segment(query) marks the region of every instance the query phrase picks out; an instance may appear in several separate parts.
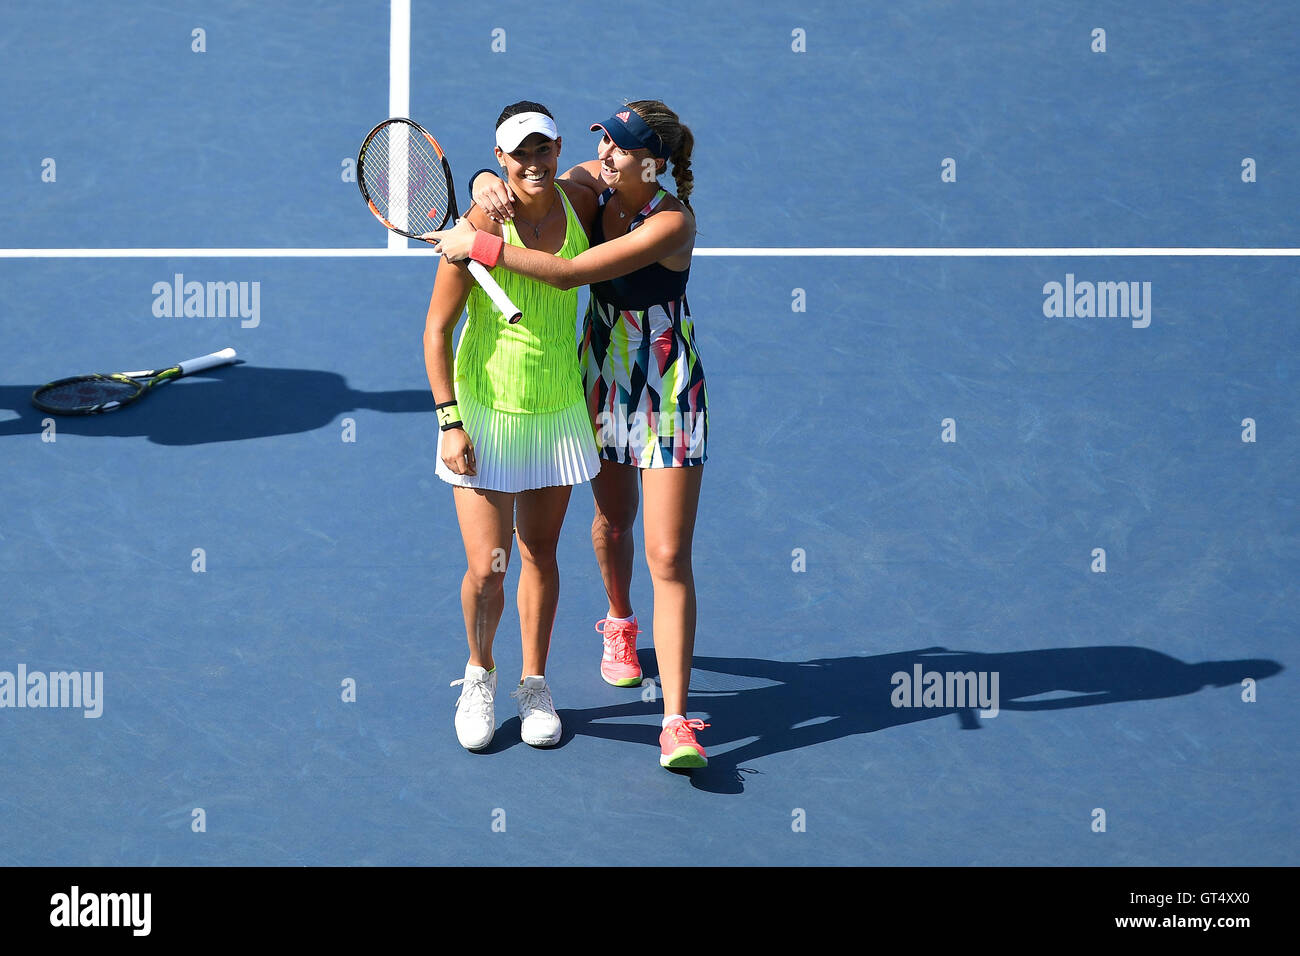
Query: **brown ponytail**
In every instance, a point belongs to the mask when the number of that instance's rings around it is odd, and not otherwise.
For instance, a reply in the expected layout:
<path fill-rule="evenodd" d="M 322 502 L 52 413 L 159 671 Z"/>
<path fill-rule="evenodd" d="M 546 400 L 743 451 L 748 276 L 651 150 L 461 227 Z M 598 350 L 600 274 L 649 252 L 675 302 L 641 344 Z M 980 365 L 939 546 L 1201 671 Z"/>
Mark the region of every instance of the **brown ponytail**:
<path fill-rule="evenodd" d="M 693 211 L 688 198 L 693 190 L 693 174 L 690 168 L 694 139 L 690 129 L 679 121 L 678 116 L 659 100 L 642 100 L 627 103 L 659 137 L 669 151 L 669 160 L 672 164 L 672 173 L 676 186 L 677 199 L 689 210 Z"/>

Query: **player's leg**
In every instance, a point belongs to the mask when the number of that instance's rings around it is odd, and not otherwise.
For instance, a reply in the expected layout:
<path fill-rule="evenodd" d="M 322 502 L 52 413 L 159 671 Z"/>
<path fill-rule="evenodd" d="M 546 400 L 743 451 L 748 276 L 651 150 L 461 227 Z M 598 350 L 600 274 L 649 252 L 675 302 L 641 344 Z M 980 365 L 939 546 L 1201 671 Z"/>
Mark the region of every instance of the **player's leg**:
<path fill-rule="evenodd" d="M 504 606 L 504 580 L 510 552 L 513 523 L 513 495 L 456 486 L 454 498 L 467 561 L 467 569 L 461 584 L 462 605 L 470 656 L 463 678 L 452 683 L 462 687 L 454 721 L 459 743 L 469 750 L 481 750 L 491 742 L 495 728 L 495 702 L 497 679 L 492 650 L 493 641 Z"/>
<path fill-rule="evenodd" d="M 560 741 L 561 721 L 555 710 L 545 672 L 551 636 L 558 602 L 560 579 L 556 557 L 556 550 L 572 487 L 565 485 L 521 492 L 517 497 L 516 532 L 521 560 L 518 603 L 523 651 L 523 668 L 520 683 L 512 693 L 518 703 L 521 739 L 532 746 L 552 746 Z"/>
<path fill-rule="evenodd" d="M 521 563 L 518 591 L 518 603 L 523 654 L 523 675 L 544 675 L 559 594 L 560 579 L 556 557 L 556 549 L 573 486 L 564 485 L 521 492 L 517 496 L 516 523 Z"/>
<path fill-rule="evenodd" d="M 504 582 L 512 544 L 514 495 L 457 486 L 453 492 L 467 563 L 467 571 L 462 581 L 461 595 L 469 652 L 469 663 L 490 670 L 494 667 L 492 647 L 497 627 L 504 608 Z"/>
<path fill-rule="evenodd" d="M 639 501 L 639 468 L 606 460 L 592 482 L 595 508 L 592 530 L 592 542 L 608 598 L 609 614 L 596 625 L 603 638 L 601 673 L 603 680 L 615 686 L 639 686 L 643 679 L 636 653 L 638 627 L 632 606 L 630 593 L 634 556 L 634 530 Z"/>
<path fill-rule="evenodd" d="M 692 564 L 692 546 L 703 472 L 703 465 L 688 467 L 646 468 L 642 472 L 644 549 L 654 588 L 654 614 L 653 637 L 666 717 L 672 715 L 686 716 L 688 692 L 695 637 L 697 607 Z M 703 764 L 703 748 L 694 747 L 694 737 L 688 729 L 666 747 L 662 761 L 679 756 L 666 766 L 699 766 Z M 692 748 L 699 752 L 693 755 L 684 751 Z"/>
<path fill-rule="evenodd" d="M 605 460 L 601 464 L 601 470 L 591 481 L 595 507 L 591 536 L 592 542 L 609 603 L 609 617 L 626 618 L 633 614 L 630 592 L 635 552 L 634 529 L 639 502 L 639 469 L 634 466 Z"/>

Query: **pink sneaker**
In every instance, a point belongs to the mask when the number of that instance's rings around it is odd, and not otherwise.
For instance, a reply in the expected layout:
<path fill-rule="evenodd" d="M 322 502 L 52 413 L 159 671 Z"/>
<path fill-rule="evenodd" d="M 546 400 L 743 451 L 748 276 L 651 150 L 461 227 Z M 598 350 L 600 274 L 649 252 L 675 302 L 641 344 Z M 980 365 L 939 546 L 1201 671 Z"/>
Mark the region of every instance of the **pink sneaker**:
<path fill-rule="evenodd" d="M 635 618 L 628 623 L 604 618 L 596 623 L 595 628 L 604 638 L 604 648 L 601 666 L 601 677 L 611 685 L 622 687 L 637 686 L 642 683 L 642 673 L 636 654 L 636 639 L 640 631 Z"/>
<path fill-rule="evenodd" d="M 673 769 L 698 768 L 706 766 L 708 762 L 705 750 L 698 742 L 694 732 L 711 726 L 700 719 L 680 719 L 673 720 L 661 733 L 660 738 L 661 749 L 660 762 L 662 767 Z"/>

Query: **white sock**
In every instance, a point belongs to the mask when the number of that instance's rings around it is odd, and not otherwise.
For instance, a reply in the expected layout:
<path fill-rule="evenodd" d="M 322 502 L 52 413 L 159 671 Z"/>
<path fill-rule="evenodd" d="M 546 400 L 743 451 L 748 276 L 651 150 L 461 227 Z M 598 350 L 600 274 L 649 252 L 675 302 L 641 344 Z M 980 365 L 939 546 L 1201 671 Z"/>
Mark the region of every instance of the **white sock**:
<path fill-rule="evenodd" d="M 609 621 L 623 623 L 630 623 L 635 621 L 635 614 L 625 618 L 616 617 L 611 613 L 606 616 Z"/>
<path fill-rule="evenodd" d="M 679 714 L 671 714 L 664 717 L 662 722 L 661 729 L 666 729 L 672 721 L 679 719 L 684 719 L 683 715 Z"/>

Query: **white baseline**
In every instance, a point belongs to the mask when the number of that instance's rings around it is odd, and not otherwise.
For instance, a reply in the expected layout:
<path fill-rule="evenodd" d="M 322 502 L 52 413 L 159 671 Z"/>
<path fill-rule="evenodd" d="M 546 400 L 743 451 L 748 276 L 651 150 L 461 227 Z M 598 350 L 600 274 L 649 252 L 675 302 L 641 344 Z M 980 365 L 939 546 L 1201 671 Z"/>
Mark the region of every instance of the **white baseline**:
<path fill-rule="evenodd" d="M 1168 247 L 705 247 L 694 249 L 694 255 L 704 257 L 900 257 L 1049 258 L 1084 257 L 1300 257 L 1300 248 Z M 0 248 L 0 259 L 81 258 L 324 258 L 434 257 L 433 247 L 401 248 L 370 247 L 358 248 L 267 248 Z"/>

